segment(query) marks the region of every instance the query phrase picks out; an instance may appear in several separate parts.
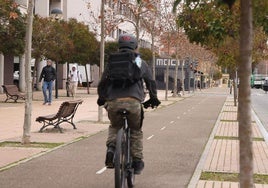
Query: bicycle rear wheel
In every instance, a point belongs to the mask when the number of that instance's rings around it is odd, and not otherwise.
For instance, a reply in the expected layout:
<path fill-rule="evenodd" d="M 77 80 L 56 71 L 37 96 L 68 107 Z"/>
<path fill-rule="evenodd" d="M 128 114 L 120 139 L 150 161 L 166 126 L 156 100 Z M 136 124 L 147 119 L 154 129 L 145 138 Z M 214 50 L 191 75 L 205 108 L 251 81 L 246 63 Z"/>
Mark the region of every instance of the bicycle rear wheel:
<path fill-rule="evenodd" d="M 126 144 L 126 136 L 124 133 L 123 128 L 122 128 L 118 131 L 116 141 L 115 164 L 115 188 L 124 188 L 126 183 L 126 169 L 125 171 L 126 165 L 126 150 L 125 152 Z"/>
<path fill-rule="evenodd" d="M 135 179 L 134 171 L 132 168 L 131 171 L 128 172 L 127 179 L 127 184 L 129 188 L 130 188 L 134 187 L 134 183 Z"/>

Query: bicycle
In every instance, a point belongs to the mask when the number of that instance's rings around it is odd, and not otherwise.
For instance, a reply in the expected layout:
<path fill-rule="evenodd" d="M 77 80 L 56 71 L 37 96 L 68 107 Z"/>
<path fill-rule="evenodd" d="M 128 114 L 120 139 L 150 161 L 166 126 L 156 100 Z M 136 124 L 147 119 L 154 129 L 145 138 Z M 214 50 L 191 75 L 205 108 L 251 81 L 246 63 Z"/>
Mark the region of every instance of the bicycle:
<path fill-rule="evenodd" d="M 130 152 L 130 129 L 128 125 L 127 119 L 127 115 L 130 113 L 125 109 L 123 109 L 118 111 L 118 112 L 122 117 L 124 121 L 124 124 L 120 130 L 118 131 L 116 139 L 116 146 L 114 159 L 115 177 L 115 188 L 122 188 L 126 187 L 126 183 L 129 188 L 134 186 L 135 175 L 134 174 L 134 170 L 132 166 L 132 158 Z"/>
<path fill-rule="evenodd" d="M 130 112 L 125 109 L 122 109 L 117 112 L 122 116 L 122 117 L 124 121 L 124 124 L 120 130 L 118 131 L 116 139 L 116 145 L 114 158 L 115 178 L 115 188 L 125 188 L 127 182 L 127 186 L 130 188 L 134 187 L 134 183 L 135 179 L 134 169 L 132 166 L 132 159 L 130 151 L 130 128 L 127 121 L 127 116 Z M 142 103 L 145 109 L 150 107 L 153 108 L 157 107 L 160 103 L 160 101 L 155 101 L 155 100 L 152 102 L 153 99 L 150 99 Z"/>

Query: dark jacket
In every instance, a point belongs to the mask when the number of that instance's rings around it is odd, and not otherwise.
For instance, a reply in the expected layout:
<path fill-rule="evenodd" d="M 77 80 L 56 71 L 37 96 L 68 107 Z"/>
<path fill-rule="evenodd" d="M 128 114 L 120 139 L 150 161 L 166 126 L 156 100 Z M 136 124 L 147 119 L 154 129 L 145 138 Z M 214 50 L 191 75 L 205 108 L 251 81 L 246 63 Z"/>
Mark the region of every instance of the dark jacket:
<path fill-rule="evenodd" d="M 145 61 L 142 61 L 141 68 L 141 75 L 142 79 L 134 84 L 128 87 L 124 88 L 114 88 L 107 77 L 107 66 L 102 75 L 102 77 L 99 83 L 98 88 L 98 94 L 100 99 L 103 99 L 107 101 L 117 99 L 117 98 L 132 97 L 137 99 L 142 102 L 145 98 L 144 88 L 143 85 L 143 81 L 145 82 L 146 88 L 147 88 L 149 92 L 150 98 L 157 98 L 157 94 L 156 85 L 155 81 L 153 80 L 152 73 L 150 69 Z"/>
<path fill-rule="evenodd" d="M 43 80 L 41 79 L 44 78 L 44 81 L 48 82 L 53 81 L 56 79 L 56 71 L 54 67 L 50 66 L 46 65 L 48 66 L 43 67 L 39 80 L 39 81 Z"/>

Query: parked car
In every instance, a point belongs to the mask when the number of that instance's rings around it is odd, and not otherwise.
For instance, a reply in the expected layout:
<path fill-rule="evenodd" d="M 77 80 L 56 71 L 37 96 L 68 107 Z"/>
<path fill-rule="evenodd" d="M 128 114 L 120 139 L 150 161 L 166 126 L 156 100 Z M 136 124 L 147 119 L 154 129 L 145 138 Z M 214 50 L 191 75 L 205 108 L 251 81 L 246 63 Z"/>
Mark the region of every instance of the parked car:
<path fill-rule="evenodd" d="M 14 71 L 13 76 L 13 83 L 18 86 L 19 84 L 19 71 Z M 33 71 L 31 71 L 32 75 L 31 74 L 32 77 L 30 78 L 33 78 Z"/>
<path fill-rule="evenodd" d="M 13 76 L 13 83 L 18 86 L 19 82 L 19 71 L 14 71 Z"/>

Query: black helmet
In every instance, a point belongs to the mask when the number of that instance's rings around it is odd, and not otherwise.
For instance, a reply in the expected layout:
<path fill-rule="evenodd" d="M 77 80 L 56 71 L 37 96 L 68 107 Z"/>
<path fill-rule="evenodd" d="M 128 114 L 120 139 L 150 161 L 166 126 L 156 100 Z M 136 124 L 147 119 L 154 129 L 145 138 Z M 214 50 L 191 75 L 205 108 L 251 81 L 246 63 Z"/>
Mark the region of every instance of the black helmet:
<path fill-rule="evenodd" d="M 128 49 L 135 50 L 138 46 L 137 40 L 136 39 L 133 35 L 129 34 L 121 34 L 119 37 L 118 44 L 119 42 L 119 49 Z"/>

